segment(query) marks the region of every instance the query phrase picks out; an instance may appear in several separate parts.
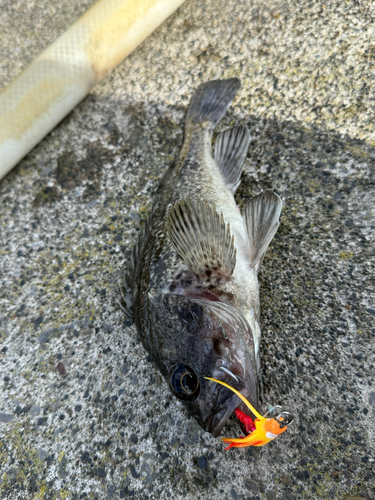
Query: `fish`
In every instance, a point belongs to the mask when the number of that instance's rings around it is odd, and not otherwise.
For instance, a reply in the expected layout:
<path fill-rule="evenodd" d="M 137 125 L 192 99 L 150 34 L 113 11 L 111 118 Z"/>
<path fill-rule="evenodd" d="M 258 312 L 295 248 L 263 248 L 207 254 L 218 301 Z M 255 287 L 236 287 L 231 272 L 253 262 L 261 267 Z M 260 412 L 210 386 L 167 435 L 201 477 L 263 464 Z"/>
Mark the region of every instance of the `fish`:
<path fill-rule="evenodd" d="M 133 320 L 144 347 L 166 381 L 171 391 L 197 421 L 204 430 L 217 437 L 232 414 L 238 409 L 251 417 L 251 411 L 231 389 L 219 384 L 212 384 L 206 377 L 229 383 L 250 402 L 254 408 L 258 408 L 261 376 L 260 355 L 261 335 L 258 272 L 268 247 L 278 227 L 282 204 L 280 197 L 271 190 L 264 191 L 249 200 L 241 214 L 233 196 L 240 183 L 243 166 L 250 142 L 250 134 L 247 126 L 239 125 L 219 132 L 212 149 L 214 130 L 234 99 L 241 85 L 239 78 L 209 81 L 200 85 L 191 98 L 186 117 L 183 142 L 179 155 L 166 171 L 159 184 L 148 219 L 141 230 L 122 277 L 120 306 L 127 318 Z"/>

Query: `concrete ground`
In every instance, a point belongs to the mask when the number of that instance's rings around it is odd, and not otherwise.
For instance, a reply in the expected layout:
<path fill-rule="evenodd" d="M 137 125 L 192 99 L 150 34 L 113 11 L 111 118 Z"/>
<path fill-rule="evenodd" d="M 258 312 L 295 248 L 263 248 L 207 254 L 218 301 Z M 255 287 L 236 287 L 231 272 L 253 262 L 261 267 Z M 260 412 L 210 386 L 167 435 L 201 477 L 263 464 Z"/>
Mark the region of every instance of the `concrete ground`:
<path fill-rule="evenodd" d="M 375 74 L 374 7 L 371 1 L 315 0 L 272 1 L 226 0 L 189 0 L 99 86 L 0 183 L 0 499 L 220 499 L 231 500 L 355 499 L 374 498 L 375 387 L 374 366 L 375 317 L 374 280 L 375 185 L 374 78 Z M 236 123 L 248 124 L 252 137 L 238 198 L 239 204 L 266 187 L 277 190 L 284 202 L 281 224 L 261 269 L 262 364 L 265 389 L 264 412 L 269 404 L 284 404 L 297 416 L 287 433 L 263 448 L 224 451 L 222 442 L 203 432 L 170 393 L 154 366 L 150 363 L 135 330 L 123 317 L 116 304 L 118 278 L 148 210 L 160 176 L 179 152 L 186 107 L 193 90 L 204 80 L 240 76 L 243 87 L 220 128 Z M 0 12 L 0 87 L 5 85 L 92 4 L 68 0 L 2 0 Z M 222 435 L 236 436 L 238 429 L 233 417 Z"/>

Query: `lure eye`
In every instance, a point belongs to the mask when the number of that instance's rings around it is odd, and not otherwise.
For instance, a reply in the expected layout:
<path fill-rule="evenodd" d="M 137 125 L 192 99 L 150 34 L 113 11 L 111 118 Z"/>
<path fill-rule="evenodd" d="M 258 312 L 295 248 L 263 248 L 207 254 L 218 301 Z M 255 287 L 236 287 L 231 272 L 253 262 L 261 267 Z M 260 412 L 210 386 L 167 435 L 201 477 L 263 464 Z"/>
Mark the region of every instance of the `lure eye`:
<path fill-rule="evenodd" d="M 172 368 L 170 378 L 170 386 L 172 390 L 178 398 L 184 401 L 191 401 L 195 399 L 199 394 L 200 387 L 199 380 L 197 376 L 194 371 L 187 366 L 182 364 L 176 366 Z"/>

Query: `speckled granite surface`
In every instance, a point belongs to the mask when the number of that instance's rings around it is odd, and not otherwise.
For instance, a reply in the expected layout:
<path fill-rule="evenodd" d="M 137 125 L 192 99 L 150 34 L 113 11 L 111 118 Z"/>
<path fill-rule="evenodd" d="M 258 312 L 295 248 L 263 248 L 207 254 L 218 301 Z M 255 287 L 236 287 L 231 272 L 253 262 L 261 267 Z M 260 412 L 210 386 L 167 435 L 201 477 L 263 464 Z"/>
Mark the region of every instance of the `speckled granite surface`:
<path fill-rule="evenodd" d="M 374 235 L 375 231 L 374 32 L 375 9 L 370 1 L 315 1 L 259 2 L 255 1 L 188 1 L 89 96 L 0 183 L 0 499 L 34 499 L 259 499 L 266 500 L 375 498 L 374 448 L 375 430 L 375 360 Z M 262 356 L 266 404 L 287 404 L 297 417 L 289 431 L 265 448 L 224 451 L 221 442 L 204 433 L 170 394 L 165 383 L 147 357 L 132 326 L 125 321 L 116 305 L 116 282 L 148 209 L 160 176 L 179 151 L 187 102 L 196 85 L 211 78 L 239 76 L 244 85 L 221 127 L 244 122 L 251 129 L 252 139 L 238 196 L 239 204 L 264 188 L 274 187 L 284 201 L 281 224 L 261 270 Z M 0 8 L 0 87 L 4 85 L 89 6 L 90 2 L 5 0 Z M 239 430 L 233 418 L 223 435 L 235 436 Z"/>

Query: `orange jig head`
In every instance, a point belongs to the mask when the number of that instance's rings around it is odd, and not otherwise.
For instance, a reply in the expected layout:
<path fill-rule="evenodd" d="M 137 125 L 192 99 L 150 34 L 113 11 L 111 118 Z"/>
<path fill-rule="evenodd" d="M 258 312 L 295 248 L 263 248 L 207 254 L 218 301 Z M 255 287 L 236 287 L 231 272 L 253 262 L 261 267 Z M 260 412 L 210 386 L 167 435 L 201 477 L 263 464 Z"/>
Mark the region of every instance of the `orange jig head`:
<path fill-rule="evenodd" d="M 281 412 L 276 417 L 266 418 L 259 414 L 246 398 L 238 391 L 229 385 L 221 381 L 208 377 L 204 377 L 207 379 L 223 385 L 233 391 L 246 405 L 257 418 L 255 419 L 254 423 L 255 429 L 251 431 L 249 435 L 245 437 L 236 439 L 222 438 L 222 442 L 230 443 L 226 450 L 232 447 L 262 446 L 268 443 L 274 439 L 279 435 L 286 431 L 288 425 L 292 424 L 293 418 L 289 412 Z M 254 426 L 249 425 L 249 419 L 252 420 L 239 409 L 236 412 L 237 417 L 246 424 L 247 429 L 254 428 Z"/>

